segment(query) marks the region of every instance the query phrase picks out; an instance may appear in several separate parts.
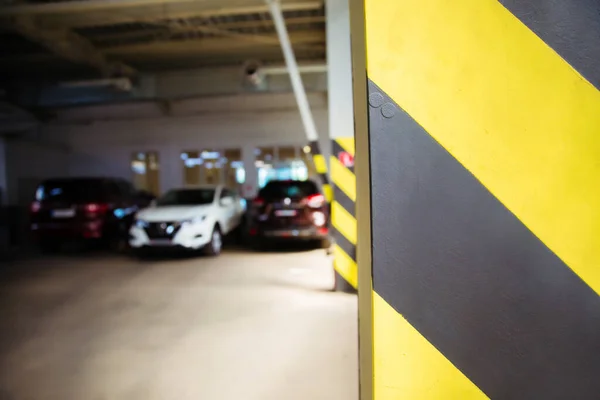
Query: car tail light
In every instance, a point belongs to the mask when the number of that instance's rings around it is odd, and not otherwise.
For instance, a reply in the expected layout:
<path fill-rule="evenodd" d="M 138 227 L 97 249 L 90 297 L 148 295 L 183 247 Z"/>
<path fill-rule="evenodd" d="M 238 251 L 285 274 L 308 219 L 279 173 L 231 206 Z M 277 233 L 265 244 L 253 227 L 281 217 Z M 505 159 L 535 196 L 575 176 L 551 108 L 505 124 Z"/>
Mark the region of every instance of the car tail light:
<path fill-rule="evenodd" d="M 251 236 L 255 236 L 259 233 L 258 232 L 257 228 L 253 227 L 251 229 L 250 227 L 249 233 Z"/>
<path fill-rule="evenodd" d="M 85 213 L 88 214 L 101 214 L 107 212 L 109 208 L 109 205 L 104 203 L 88 203 L 90 204 L 85 204 L 83 207 Z"/>
<path fill-rule="evenodd" d="M 37 201 L 33 202 L 32 202 L 30 206 L 30 212 L 32 213 L 36 213 L 40 211 L 41 207 L 41 203 Z"/>
<path fill-rule="evenodd" d="M 315 226 L 320 227 L 324 226 L 326 223 L 326 218 L 324 213 L 319 211 L 317 211 L 312 213 L 313 222 Z"/>
<path fill-rule="evenodd" d="M 305 203 L 309 206 L 307 207 L 316 208 L 322 207 L 325 201 L 325 197 L 321 194 L 314 194 L 305 198 Z"/>
<path fill-rule="evenodd" d="M 260 207 L 265 205 L 265 200 L 263 198 L 257 197 L 252 201 L 252 205 L 256 207 Z"/>

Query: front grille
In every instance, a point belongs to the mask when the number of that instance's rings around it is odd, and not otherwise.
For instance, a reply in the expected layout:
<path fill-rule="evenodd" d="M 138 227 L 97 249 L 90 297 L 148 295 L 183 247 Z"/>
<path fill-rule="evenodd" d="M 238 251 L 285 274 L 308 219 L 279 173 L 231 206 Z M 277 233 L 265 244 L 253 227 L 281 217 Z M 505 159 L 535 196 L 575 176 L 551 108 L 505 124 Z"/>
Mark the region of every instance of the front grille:
<path fill-rule="evenodd" d="M 177 222 L 150 222 L 145 229 L 146 233 L 150 239 L 172 239 L 177 233 L 181 226 L 181 224 Z"/>

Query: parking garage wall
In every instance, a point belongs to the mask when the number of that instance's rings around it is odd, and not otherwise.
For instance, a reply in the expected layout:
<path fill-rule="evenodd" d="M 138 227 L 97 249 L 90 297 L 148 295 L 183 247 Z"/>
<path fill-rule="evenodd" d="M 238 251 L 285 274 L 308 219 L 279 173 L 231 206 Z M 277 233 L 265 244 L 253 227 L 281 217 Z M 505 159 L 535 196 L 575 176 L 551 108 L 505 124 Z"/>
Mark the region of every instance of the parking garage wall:
<path fill-rule="evenodd" d="M 136 119 L 82 121 L 49 125 L 42 129 L 42 137 L 46 140 L 70 147 L 68 172 L 70 176 L 84 175 L 108 175 L 132 179 L 131 158 L 135 152 L 157 152 L 160 164 L 160 191 L 183 185 L 183 165 L 180 155 L 184 151 L 212 148 L 220 149 L 231 148 L 241 148 L 246 174 L 245 195 L 250 196 L 257 188 L 257 174 L 254 164 L 254 152 L 257 147 L 278 146 L 304 146 L 307 142 L 299 114 L 292 101 L 291 107 L 270 110 L 263 108 L 252 111 L 240 104 L 236 105 L 229 102 L 230 107 L 219 112 L 214 110 L 202 115 L 177 115 L 177 110 L 170 116 L 153 117 L 148 111 L 138 112 Z M 323 104 L 313 107 L 314 118 L 322 140 L 322 149 L 328 149 L 328 114 L 325 100 Z M 228 111 L 238 109 L 245 111 Z"/>

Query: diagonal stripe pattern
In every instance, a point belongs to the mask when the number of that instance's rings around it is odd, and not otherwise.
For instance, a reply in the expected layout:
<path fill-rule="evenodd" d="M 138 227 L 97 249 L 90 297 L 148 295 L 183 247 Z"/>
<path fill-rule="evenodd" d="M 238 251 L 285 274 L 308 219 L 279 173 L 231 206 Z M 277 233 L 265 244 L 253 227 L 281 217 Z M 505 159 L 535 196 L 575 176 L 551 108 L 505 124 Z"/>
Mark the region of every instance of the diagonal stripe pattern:
<path fill-rule="evenodd" d="M 334 193 L 331 211 L 331 215 L 334 243 L 334 268 L 337 274 L 356 290 L 358 278 L 356 259 L 357 225 L 355 210 L 356 190 L 356 179 L 352 164 L 343 164 L 340 160 L 340 155 L 344 152 L 354 157 L 354 137 L 349 137 L 332 139 L 332 153 L 330 161 L 332 182 L 334 186 Z"/>
<path fill-rule="evenodd" d="M 374 399 L 399 399 L 562 398 L 595 399 L 600 391 L 600 357 L 600 268 L 600 168 L 597 161 L 600 150 L 600 91 L 582 76 L 593 78 L 598 71 L 584 62 L 591 50 L 600 47 L 588 32 L 598 32 L 600 13 L 586 13 L 583 6 L 591 1 L 507 0 L 453 1 L 365 0 L 367 73 L 369 80 L 369 125 L 371 175 Z M 549 24 L 538 13 L 562 17 L 560 26 Z M 577 23 L 571 19 L 587 15 Z M 566 38 L 578 43 L 570 47 Z M 561 13 L 562 8 L 577 12 Z"/>
<path fill-rule="evenodd" d="M 321 151 L 320 146 L 318 141 L 313 141 L 309 144 L 316 172 L 319 178 L 324 195 L 326 199 L 327 203 L 331 203 L 333 192 L 329 181 L 326 160 L 324 156 Z"/>

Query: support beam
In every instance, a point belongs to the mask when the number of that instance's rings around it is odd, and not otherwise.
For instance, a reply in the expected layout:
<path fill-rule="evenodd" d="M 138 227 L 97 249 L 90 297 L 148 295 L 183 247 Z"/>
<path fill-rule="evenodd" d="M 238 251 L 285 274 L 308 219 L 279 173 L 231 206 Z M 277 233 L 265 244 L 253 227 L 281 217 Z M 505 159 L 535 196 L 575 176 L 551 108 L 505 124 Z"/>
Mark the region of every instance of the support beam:
<path fill-rule="evenodd" d="M 184 54 L 185 51 L 189 54 L 196 54 L 204 52 L 224 53 L 251 50 L 259 52 L 263 48 L 277 48 L 279 44 L 277 37 L 268 35 L 253 35 L 250 40 L 255 42 L 260 42 L 259 46 L 254 46 L 249 49 L 248 42 L 237 37 L 200 38 L 172 41 L 160 41 L 138 44 L 116 45 L 101 48 L 105 54 L 110 55 L 128 57 L 133 57 L 144 54 Z M 305 31 L 303 32 L 294 32 L 289 38 L 288 42 L 296 46 L 309 44 L 319 50 L 324 50 L 325 36 L 323 32 L 313 31 Z"/>
<path fill-rule="evenodd" d="M 141 39 L 154 37 L 168 32 L 168 30 L 160 25 L 157 25 L 155 29 L 146 29 L 138 31 L 118 33 L 93 33 L 93 40 L 101 43 L 105 41 L 129 39 Z M 217 28 L 223 30 L 230 30 L 252 28 L 271 27 L 275 24 L 270 19 L 268 20 L 260 20 L 240 21 L 225 23 L 219 23 L 211 26 Z M 325 16 L 311 16 L 309 17 L 300 17 L 286 18 L 286 26 L 292 26 L 325 23 Z M 186 33 L 190 33 L 202 31 L 202 25 L 193 25 L 183 26 L 179 25 L 176 32 Z M 158 20 L 157 24 L 161 23 Z"/>
<path fill-rule="evenodd" d="M 233 15 L 268 13 L 269 9 L 262 0 L 256 0 L 248 4 L 233 6 L 223 6 L 221 1 L 212 0 L 200 2 L 196 0 L 172 1 L 162 0 L 158 1 L 150 0 L 92 0 L 88 1 L 74 1 L 54 3 L 34 4 L 28 4 L 0 7 L 0 18 L 24 15 L 43 17 L 42 23 L 46 27 L 64 27 L 77 28 L 81 27 L 156 21 L 168 19 L 184 19 L 196 17 L 213 17 Z M 308 0 L 306 1 L 286 1 L 281 4 L 282 11 L 296 11 L 315 10 L 323 7 L 323 0 Z M 80 17 L 82 12 L 86 13 L 85 18 Z M 121 9 L 121 12 L 113 12 L 117 9 Z"/>
<path fill-rule="evenodd" d="M 260 7 L 259 1 L 254 1 L 254 6 L 233 6 L 229 7 L 221 5 L 222 0 L 211 0 L 199 2 L 198 0 L 81 0 L 75 1 L 62 1 L 32 4 L 21 4 L 3 7 L 0 11 L 0 16 L 33 15 L 39 15 L 88 12 L 107 11 L 114 11 L 129 8 L 136 8 L 150 6 L 156 6 L 167 7 L 180 6 L 188 4 L 193 6 L 199 3 L 204 3 L 203 7 L 216 6 L 220 9 L 233 13 L 240 9 L 246 9 L 249 7 Z M 286 7 L 294 7 L 301 8 L 316 1 L 303 1 L 287 2 Z M 252 3 L 252 1 L 247 1 L 247 3 Z"/>
<path fill-rule="evenodd" d="M 100 71 L 104 76 L 123 75 L 135 75 L 135 70 L 127 65 L 120 63 L 111 62 L 85 38 L 77 34 L 66 29 L 42 29 L 36 23 L 34 19 L 29 16 L 20 16 L 13 19 L 10 26 L 17 32 L 30 40 L 38 43 L 57 55 L 70 61 L 77 63 L 90 65 Z"/>

